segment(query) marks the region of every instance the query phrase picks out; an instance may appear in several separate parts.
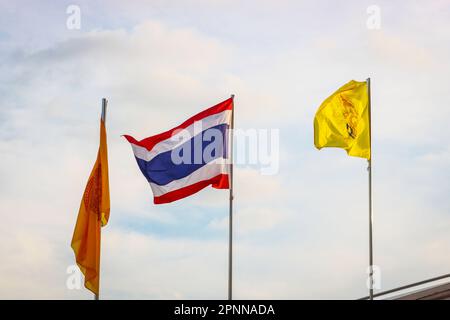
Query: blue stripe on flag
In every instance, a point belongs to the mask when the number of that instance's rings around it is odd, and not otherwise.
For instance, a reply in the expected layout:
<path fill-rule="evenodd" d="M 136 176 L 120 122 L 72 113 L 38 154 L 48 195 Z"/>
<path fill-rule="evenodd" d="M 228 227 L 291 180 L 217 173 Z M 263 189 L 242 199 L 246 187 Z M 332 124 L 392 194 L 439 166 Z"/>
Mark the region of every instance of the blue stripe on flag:
<path fill-rule="evenodd" d="M 227 138 L 226 131 L 230 125 L 226 124 L 221 124 L 208 129 L 207 129 L 175 149 L 161 153 L 148 162 L 144 160 L 137 158 L 136 159 L 140 169 L 149 182 L 159 185 L 165 185 L 171 182 L 185 177 L 202 167 L 207 163 L 219 158 L 227 158 L 226 150 Z M 190 163 L 185 163 L 175 164 L 172 160 L 172 152 L 177 152 L 182 158 L 182 154 L 181 150 L 190 150 L 191 156 Z M 211 141 L 204 141 L 204 135 L 210 130 L 216 130 L 220 131 L 223 139 L 220 144 L 214 141 L 215 137 L 213 132 Z M 207 159 L 204 159 L 203 154 L 206 147 L 211 144 L 215 144 L 219 147 L 211 154 L 208 153 Z M 195 160 L 195 150 L 201 150 L 201 159 Z"/>

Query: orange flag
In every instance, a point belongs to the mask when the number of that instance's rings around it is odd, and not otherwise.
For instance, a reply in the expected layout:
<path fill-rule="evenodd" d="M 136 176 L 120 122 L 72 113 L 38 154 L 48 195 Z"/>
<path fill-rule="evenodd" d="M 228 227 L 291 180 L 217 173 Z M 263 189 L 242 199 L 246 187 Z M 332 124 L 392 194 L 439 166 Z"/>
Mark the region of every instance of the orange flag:
<path fill-rule="evenodd" d="M 106 225 L 109 219 L 110 205 L 108 171 L 107 147 L 106 130 L 103 115 L 100 125 L 100 144 L 97 159 L 91 173 L 82 199 L 74 232 L 71 244 L 75 254 L 77 264 L 85 277 L 85 287 L 98 296 L 99 292 L 100 260 L 101 227 Z"/>

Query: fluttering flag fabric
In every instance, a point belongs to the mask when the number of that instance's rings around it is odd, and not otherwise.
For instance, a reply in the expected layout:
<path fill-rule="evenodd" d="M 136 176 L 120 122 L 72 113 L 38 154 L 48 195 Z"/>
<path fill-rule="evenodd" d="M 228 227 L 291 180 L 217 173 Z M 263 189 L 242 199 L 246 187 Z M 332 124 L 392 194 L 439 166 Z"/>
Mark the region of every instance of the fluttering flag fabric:
<path fill-rule="evenodd" d="M 110 212 L 109 180 L 108 175 L 107 142 L 105 123 L 101 119 L 100 126 L 100 144 L 97 157 L 82 198 L 77 220 L 72 239 L 71 245 L 75 254 L 77 264 L 85 277 L 85 287 L 98 296 L 99 292 L 100 264 L 100 255 L 101 227 L 106 225 L 108 221 Z"/>
<path fill-rule="evenodd" d="M 366 82 L 359 82 L 352 80 L 340 88 L 323 102 L 316 113 L 314 120 L 314 145 L 319 149 L 326 147 L 335 147 L 345 149 L 348 155 L 370 159 L 371 155 L 370 136 L 370 126 L 368 98 L 368 88 Z"/>
<path fill-rule="evenodd" d="M 230 167 L 228 159 L 229 149 L 229 130 L 231 123 L 233 108 L 233 97 L 211 107 L 190 118 L 177 127 L 157 135 L 152 136 L 139 141 L 128 135 L 124 135 L 131 146 L 139 168 L 149 183 L 153 192 L 155 204 L 169 203 L 189 196 L 210 185 L 216 189 L 229 189 L 229 173 Z"/>

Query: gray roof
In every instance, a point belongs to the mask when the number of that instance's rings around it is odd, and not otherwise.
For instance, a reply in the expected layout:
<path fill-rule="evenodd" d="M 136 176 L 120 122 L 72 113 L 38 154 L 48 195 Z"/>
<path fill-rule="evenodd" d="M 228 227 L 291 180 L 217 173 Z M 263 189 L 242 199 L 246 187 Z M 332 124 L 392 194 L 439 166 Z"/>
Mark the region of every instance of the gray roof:
<path fill-rule="evenodd" d="M 396 297 L 391 299 L 398 300 L 450 300 L 450 283 L 445 284 L 438 285 L 430 288 L 423 289 L 412 292 Z"/>

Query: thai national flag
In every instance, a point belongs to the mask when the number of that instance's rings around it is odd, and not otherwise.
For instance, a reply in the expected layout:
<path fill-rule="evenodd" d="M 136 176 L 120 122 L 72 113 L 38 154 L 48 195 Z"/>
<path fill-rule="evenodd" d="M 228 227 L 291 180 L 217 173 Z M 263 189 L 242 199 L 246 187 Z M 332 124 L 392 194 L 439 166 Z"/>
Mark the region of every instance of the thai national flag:
<path fill-rule="evenodd" d="M 125 135 L 125 137 L 131 145 L 139 167 L 151 186 L 154 196 L 154 204 L 160 204 L 172 202 L 189 196 L 210 185 L 218 189 L 229 189 L 229 174 L 230 162 L 228 158 L 229 150 L 229 129 L 231 125 L 233 108 L 233 98 L 230 98 L 190 118 L 180 125 L 163 133 L 138 141 L 132 137 Z"/>

